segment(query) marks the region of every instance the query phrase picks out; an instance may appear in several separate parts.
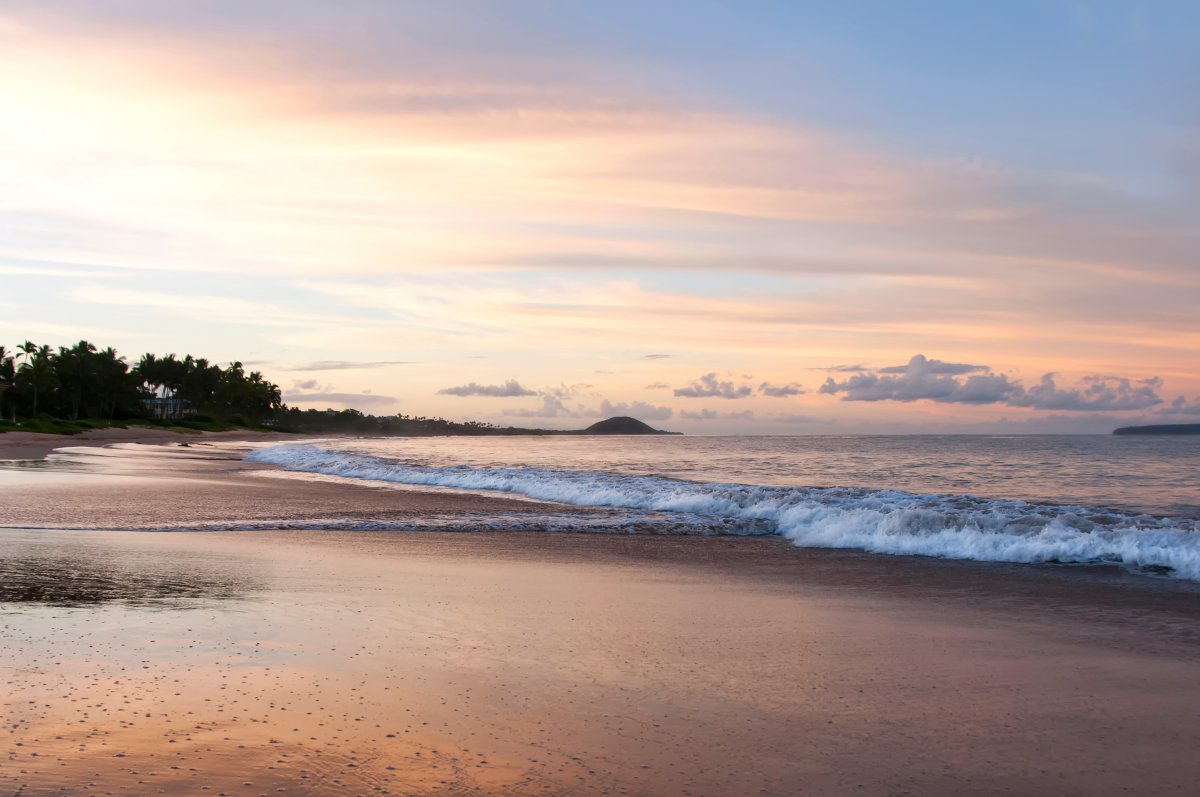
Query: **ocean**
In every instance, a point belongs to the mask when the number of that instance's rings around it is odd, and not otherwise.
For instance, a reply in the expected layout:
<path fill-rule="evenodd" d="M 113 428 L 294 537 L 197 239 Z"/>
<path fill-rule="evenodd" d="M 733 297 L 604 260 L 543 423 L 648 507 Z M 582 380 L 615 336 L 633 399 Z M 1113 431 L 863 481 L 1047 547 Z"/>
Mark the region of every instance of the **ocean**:
<path fill-rule="evenodd" d="M 253 451 L 248 460 L 278 465 L 300 478 L 328 478 L 517 496 L 549 503 L 544 512 L 447 518 L 433 517 L 401 524 L 358 517 L 326 519 L 323 527 L 580 531 L 613 533 L 779 535 L 798 546 L 857 549 L 882 554 L 932 556 L 991 562 L 1109 564 L 1152 575 L 1200 580 L 1200 437 L 1022 436 L 622 437 L 527 437 L 343 439 L 267 446 Z"/>

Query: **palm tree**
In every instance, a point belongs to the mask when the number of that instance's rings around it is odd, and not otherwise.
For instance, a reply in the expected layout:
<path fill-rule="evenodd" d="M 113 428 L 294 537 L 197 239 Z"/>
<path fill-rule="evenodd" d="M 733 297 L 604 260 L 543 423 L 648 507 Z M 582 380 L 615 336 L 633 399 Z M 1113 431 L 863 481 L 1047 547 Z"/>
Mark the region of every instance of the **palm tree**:
<path fill-rule="evenodd" d="M 57 383 L 57 376 L 55 372 L 54 354 L 49 345 L 37 347 L 27 341 L 20 347 L 26 355 L 26 361 L 22 364 L 17 377 L 31 388 L 33 393 L 32 410 L 32 416 L 36 418 L 38 414 L 39 395 L 44 391 L 53 389 Z"/>
<path fill-rule="evenodd" d="M 85 340 L 81 340 L 72 348 L 60 347 L 55 364 L 59 382 L 59 390 L 60 400 L 69 405 L 71 418 L 76 419 L 80 418 L 80 410 L 86 396 L 92 399 L 99 398 L 96 381 L 97 364 L 95 360 L 96 346 Z"/>
<path fill-rule="evenodd" d="M 100 411 L 111 420 L 115 415 L 119 405 L 124 403 L 136 405 L 136 391 L 129 377 L 129 369 L 124 357 L 119 356 L 115 348 L 109 347 L 96 354 L 97 368 L 97 384 L 100 401 Z"/>
<path fill-rule="evenodd" d="M 37 352 L 38 346 L 28 339 L 21 344 L 18 345 L 17 349 L 21 354 L 26 358 L 26 362 Z"/>
<path fill-rule="evenodd" d="M 177 419 L 182 413 L 182 403 L 179 395 L 187 376 L 189 366 L 187 360 L 191 359 L 189 354 L 184 361 L 178 360 L 174 352 L 166 355 L 159 360 L 163 382 L 168 394 L 163 397 L 170 399 L 166 416 Z"/>
<path fill-rule="evenodd" d="M 160 399 L 164 381 L 162 373 L 163 371 L 160 361 L 154 353 L 145 353 L 133 370 L 136 377 L 141 380 L 144 390 L 150 387 L 153 398 Z"/>

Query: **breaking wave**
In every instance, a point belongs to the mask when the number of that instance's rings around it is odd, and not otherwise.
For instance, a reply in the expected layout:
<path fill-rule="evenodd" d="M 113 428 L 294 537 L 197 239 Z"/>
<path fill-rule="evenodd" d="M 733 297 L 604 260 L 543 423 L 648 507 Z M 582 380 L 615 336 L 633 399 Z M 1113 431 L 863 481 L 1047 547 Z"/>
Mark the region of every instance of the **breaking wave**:
<path fill-rule="evenodd" d="M 1200 581 L 1200 521 L 1120 512 L 1094 507 L 1042 504 L 964 496 L 947 496 L 855 488 L 813 488 L 689 482 L 662 477 L 516 467 L 431 466 L 298 444 L 259 449 L 246 459 L 295 471 L 410 485 L 502 492 L 582 507 L 605 507 L 633 511 L 623 532 L 646 531 L 669 518 L 670 533 L 778 534 L 802 547 L 849 548 L 884 554 L 919 555 L 990 562 L 1113 564 Z"/>

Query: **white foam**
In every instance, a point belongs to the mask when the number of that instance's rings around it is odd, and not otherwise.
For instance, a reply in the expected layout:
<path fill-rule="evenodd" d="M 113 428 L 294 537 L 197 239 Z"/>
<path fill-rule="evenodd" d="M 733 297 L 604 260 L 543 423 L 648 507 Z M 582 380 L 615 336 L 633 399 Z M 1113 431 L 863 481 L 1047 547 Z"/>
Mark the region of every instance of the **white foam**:
<path fill-rule="evenodd" d="M 764 525 L 802 547 L 857 548 L 876 553 L 931 556 L 994 562 L 1108 563 L 1166 571 L 1179 578 L 1200 580 L 1200 521 L 1135 515 L 1088 507 L 1035 504 L 1017 501 L 915 494 L 896 491 L 841 488 L 793 488 L 687 482 L 652 476 L 626 476 L 592 471 L 558 471 L 535 468 L 449 466 L 434 467 L 324 449 L 313 445 L 285 445 L 256 450 L 247 459 L 305 472 L 414 485 L 506 492 L 573 505 L 687 514 L 725 525 L 733 533 L 760 533 Z"/>

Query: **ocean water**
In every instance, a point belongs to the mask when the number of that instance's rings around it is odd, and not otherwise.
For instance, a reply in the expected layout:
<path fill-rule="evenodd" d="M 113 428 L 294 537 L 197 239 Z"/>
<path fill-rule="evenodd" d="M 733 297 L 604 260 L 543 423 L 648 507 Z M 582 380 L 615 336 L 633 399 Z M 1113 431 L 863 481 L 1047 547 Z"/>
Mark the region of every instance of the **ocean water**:
<path fill-rule="evenodd" d="M 845 436 L 837 437 L 542 437 L 357 439 L 277 445 L 255 450 L 248 459 L 277 465 L 294 472 L 432 488 L 507 494 L 602 512 L 547 507 L 545 512 L 478 518 L 476 527 L 498 530 L 528 528 L 626 533 L 781 535 L 798 546 L 859 549 L 883 554 L 920 555 L 998 562 L 1115 564 L 1148 573 L 1200 580 L 1200 437 L 1149 438 L 1098 436 Z M 360 519 L 330 524 L 340 528 L 387 526 Z M 430 518 L 428 528 L 464 522 Z"/>

